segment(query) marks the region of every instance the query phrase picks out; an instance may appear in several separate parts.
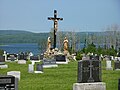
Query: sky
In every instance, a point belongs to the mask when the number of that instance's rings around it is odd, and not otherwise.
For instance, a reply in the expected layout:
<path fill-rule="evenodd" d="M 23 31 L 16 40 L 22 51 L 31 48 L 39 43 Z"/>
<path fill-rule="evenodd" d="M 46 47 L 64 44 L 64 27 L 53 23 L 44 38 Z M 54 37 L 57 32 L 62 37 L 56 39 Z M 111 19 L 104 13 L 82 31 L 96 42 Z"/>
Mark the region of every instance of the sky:
<path fill-rule="evenodd" d="M 58 13 L 58 17 L 63 18 L 63 21 L 59 21 L 58 24 L 59 31 L 74 31 L 78 32 L 95 31 L 102 31 L 107 27 L 111 25 L 116 24 L 120 25 L 120 0 L 0 0 L 0 30 L 24 30 L 34 32 L 50 32 L 51 28 L 53 28 L 53 21 L 48 20 L 47 18 L 49 17 L 53 17 L 53 13 L 56 9 Z"/>

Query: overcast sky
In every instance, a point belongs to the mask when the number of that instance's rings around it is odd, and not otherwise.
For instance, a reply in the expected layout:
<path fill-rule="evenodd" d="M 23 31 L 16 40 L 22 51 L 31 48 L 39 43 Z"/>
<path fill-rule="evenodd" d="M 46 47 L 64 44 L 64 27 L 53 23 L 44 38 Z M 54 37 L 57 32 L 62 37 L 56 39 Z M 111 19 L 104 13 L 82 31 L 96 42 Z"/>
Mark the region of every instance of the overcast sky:
<path fill-rule="evenodd" d="M 63 21 L 59 21 L 59 31 L 101 31 L 106 27 L 113 24 L 117 24 L 120 25 L 120 0 L 0 0 L 0 30 L 25 30 L 35 32 L 49 32 L 52 27 L 53 27 L 53 22 L 48 20 L 47 21 L 47 17 L 52 17 L 55 9 L 58 11 L 58 17 L 61 17 L 65 19 Z"/>

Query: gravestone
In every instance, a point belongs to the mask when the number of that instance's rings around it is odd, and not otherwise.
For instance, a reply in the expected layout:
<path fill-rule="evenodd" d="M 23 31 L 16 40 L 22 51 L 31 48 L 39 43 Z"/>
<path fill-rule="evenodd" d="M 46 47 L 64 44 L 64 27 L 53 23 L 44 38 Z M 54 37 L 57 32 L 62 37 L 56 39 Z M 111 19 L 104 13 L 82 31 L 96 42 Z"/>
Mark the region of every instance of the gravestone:
<path fill-rule="evenodd" d="M 83 61 L 79 61 L 78 64 L 78 77 L 77 82 L 79 83 L 74 83 L 73 86 L 73 90 L 106 90 L 106 84 L 103 82 L 101 82 L 101 61 L 97 60 L 81 60 Z"/>
<path fill-rule="evenodd" d="M 31 73 L 35 72 L 34 71 L 34 65 L 33 64 L 29 64 L 28 68 L 28 72 Z"/>
<path fill-rule="evenodd" d="M 110 60 L 108 61 L 107 59 L 106 64 L 106 70 L 113 70 L 112 66 L 111 65 L 111 61 Z"/>
<path fill-rule="evenodd" d="M 36 69 L 35 73 L 43 73 L 43 65 L 42 64 L 38 64 L 36 65 Z"/>
<path fill-rule="evenodd" d="M 3 64 L 5 64 L 5 57 L 0 55 L 0 65 Z"/>
<path fill-rule="evenodd" d="M 116 70 L 120 70 L 120 61 L 118 60 L 114 62 L 114 69 Z"/>
<path fill-rule="evenodd" d="M 24 54 L 22 51 L 19 55 L 18 53 L 18 60 L 24 60 L 25 59 Z"/>
<path fill-rule="evenodd" d="M 0 90 L 18 90 L 18 79 L 13 76 L 7 75 L 2 76 L 4 75 L 1 76 L 0 74 Z"/>
<path fill-rule="evenodd" d="M 39 59 L 40 61 L 39 56 L 30 56 L 30 60 L 39 61 Z"/>
<path fill-rule="evenodd" d="M 26 60 L 18 60 L 18 64 L 26 64 Z"/>
<path fill-rule="evenodd" d="M 40 54 L 40 60 L 43 60 L 44 56 L 44 54 Z"/>
<path fill-rule="evenodd" d="M 8 54 L 7 57 L 8 62 L 9 61 L 13 61 L 17 60 L 17 54 Z"/>
<path fill-rule="evenodd" d="M 8 65 L 5 64 L 5 56 L 1 56 L 0 54 L 0 69 L 3 69 L 8 68 Z"/>
<path fill-rule="evenodd" d="M 11 75 L 15 77 L 16 79 L 17 77 L 19 81 L 20 79 L 20 71 L 10 71 L 6 73 L 8 74 L 6 75 Z"/>
<path fill-rule="evenodd" d="M 81 60 L 83 61 L 79 61 L 78 64 L 78 80 L 77 78 L 78 82 L 79 83 L 84 83 L 97 82 L 101 82 L 101 62 L 98 60 Z"/>
<path fill-rule="evenodd" d="M 65 55 L 55 55 L 54 58 L 55 59 L 57 64 L 68 64 L 68 62 Z"/>
<path fill-rule="evenodd" d="M 46 59 L 43 59 L 43 68 L 49 68 L 54 67 L 58 67 L 57 63 L 56 65 L 56 60 L 54 59 L 48 59 L 50 60 Z"/>

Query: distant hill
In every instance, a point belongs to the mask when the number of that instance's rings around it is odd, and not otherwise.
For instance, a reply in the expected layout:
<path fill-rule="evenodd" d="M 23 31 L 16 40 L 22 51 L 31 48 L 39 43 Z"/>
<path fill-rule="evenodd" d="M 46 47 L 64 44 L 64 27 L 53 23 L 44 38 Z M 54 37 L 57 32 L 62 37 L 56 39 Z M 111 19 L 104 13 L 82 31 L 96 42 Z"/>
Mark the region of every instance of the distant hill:
<path fill-rule="evenodd" d="M 49 33 L 35 33 L 27 31 L 19 30 L 0 30 L 0 44 L 9 43 L 39 43 L 40 44 L 44 42 L 42 41 L 46 41 L 49 35 Z M 102 35 L 103 35 L 103 32 L 76 32 L 77 39 L 78 38 L 80 38 L 80 42 L 84 42 L 86 37 L 86 35 L 89 35 L 87 34 L 91 35 L 96 34 L 97 36 Z M 68 33 L 69 32 L 64 32 L 64 34 Z"/>
<path fill-rule="evenodd" d="M 0 30 L 0 43 L 41 43 L 39 42 L 47 38 L 48 37 L 48 33 L 33 33 L 28 31 L 16 30 Z"/>

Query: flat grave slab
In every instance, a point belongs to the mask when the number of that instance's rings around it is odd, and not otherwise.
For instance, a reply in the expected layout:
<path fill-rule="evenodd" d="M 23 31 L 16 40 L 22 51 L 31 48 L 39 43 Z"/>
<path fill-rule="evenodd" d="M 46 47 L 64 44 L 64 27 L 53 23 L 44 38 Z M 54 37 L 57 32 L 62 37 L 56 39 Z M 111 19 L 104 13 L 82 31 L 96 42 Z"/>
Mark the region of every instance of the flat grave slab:
<path fill-rule="evenodd" d="M 4 64 L 6 65 L 0 65 L 0 68 L 3 69 L 8 68 L 8 65 Z"/>
<path fill-rule="evenodd" d="M 103 82 L 96 82 L 94 83 L 74 83 L 73 86 L 73 90 L 106 90 L 106 84 Z"/>

